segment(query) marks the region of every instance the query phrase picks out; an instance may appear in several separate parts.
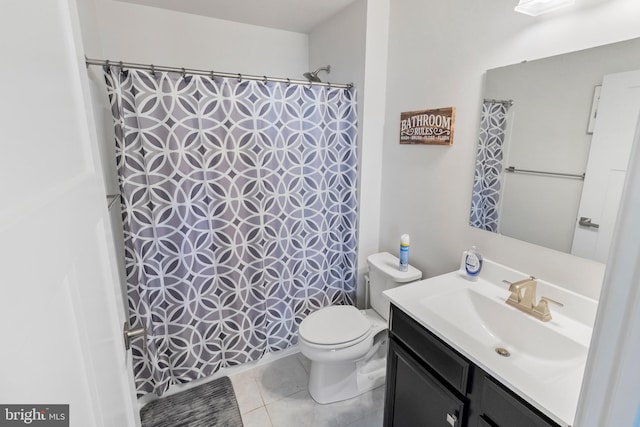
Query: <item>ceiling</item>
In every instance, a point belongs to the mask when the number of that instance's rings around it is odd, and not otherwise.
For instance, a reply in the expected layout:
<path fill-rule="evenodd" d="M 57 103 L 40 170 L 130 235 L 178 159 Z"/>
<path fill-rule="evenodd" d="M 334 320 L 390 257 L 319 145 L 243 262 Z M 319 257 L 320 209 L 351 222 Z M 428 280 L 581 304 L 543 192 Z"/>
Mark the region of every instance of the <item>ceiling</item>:
<path fill-rule="evenodd" d="M 354 1 L 355 0 L 119 0 L 121 1 L 210 17 L 237 22 L 303 33 L 308 33 L 316 26 Z"/>

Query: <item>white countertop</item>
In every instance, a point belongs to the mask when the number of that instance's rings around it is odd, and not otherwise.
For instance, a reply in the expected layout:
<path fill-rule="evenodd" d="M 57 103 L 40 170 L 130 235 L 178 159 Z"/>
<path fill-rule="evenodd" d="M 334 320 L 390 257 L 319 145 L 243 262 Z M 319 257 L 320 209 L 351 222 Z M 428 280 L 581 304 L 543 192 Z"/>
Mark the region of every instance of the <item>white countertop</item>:
<path fill-rule="evenodd" d="M 542 322 L 505 304 L 502 309 L 503 302 L 509 296 L 508 285 L 501 283 L 502 279 L 515 281 L 528 276 L 485 259 L 483 272 L 476 282 L 467 281 L 463 270 L 412 283 L 389 290 L 384 293 L 392 303 L 478 366 L 560 425 L 569 427 L 573 425 L 578 401 L 597 302 L 543 281 L 539 281 L 537 299 L 544 295 L 559 300 L 566 305 L 562 308 L 550 307 L 554 318 L 549 322 Z M 495 351 L 496 342 L 505 341 L 504 334 L 496 333 L 480 321 L 476 322 L 468 314 L 473 298 L 459 298 L 462 294 L 471 296 L 480 294 L 499 310 L 486 310 L 493 319 L 493 325 L 522 341 L 526 345 L 513 349 L 511 357 L 506 358 L 498 355 Z M 569 344 L 566 357 L 555 357 L 554 352 L 555 341 Z M 496 322 L 496 317 L 506 315 L 507 319 L 500 326 Z M 517 317 L 513 315 L 529 318 L 536 323 L 526 324 Z M 528 341 L 527 334 L 536 334 L 534 339 Z M 511 342 L 505 342 L 504 346 L 509 348 Z M 537 332 L 529 332 L 532 327 Z M 500 277 L 500 283 L 495 282 Z"/>

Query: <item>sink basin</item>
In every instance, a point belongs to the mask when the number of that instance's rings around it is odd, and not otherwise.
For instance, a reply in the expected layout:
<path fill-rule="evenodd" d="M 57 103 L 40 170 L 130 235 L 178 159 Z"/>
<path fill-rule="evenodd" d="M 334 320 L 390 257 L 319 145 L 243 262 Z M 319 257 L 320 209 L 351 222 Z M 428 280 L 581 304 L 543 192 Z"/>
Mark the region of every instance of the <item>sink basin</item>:
<path fill-rule="evenodd" d="M 588 347 L 563 334 L 563 328 L 552 322 L 546 323 L 505 304 L 505 295 L 485 294 L 470 287 L 455 290 L 420 299 L 420 304 L 458 332 L 482 346 L 492 349 L 506 349 L 510 355 L 506 356 L 496 351 L 496 358 L 505 357 L 505 362 L 519 366 L 527 372 L 545 372 L 542 381 L 553 381 L 565 373 L 568 367 L 582 364 L 586 359 Z"/>
<path fill-rule="evenodd" d="M 383 293 L 393 304 L 485 372 L 563 427 L 573 426 L 597 307 L 596 301 L 538 278 L 537 299 L 544 294 L 563 303 L 563 307 L 551 307 L 552 320 L 543 322 L 505 303 L 510 294 L 503 280 L 514 282 L 530 276 L 485 258 L 480 278 L 472 282 L 466 279 L 464 268 L 455 271 L 387 290 Z M 507 353 L 498 354 L 497 349 L 505 349 Z"/>

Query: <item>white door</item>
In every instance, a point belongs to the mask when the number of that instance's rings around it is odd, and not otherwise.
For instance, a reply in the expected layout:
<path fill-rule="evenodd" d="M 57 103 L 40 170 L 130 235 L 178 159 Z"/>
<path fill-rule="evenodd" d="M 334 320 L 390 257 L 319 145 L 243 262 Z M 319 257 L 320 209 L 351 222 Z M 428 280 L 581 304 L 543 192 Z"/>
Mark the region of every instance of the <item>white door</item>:
<path fill-rule="evenodd" d="M 625 177 L 640 111 L 640 70 L 608 75 L 604 77 L 587 167 L 571 254 L 606 263 L 612 239 Z M 579 218 L 589 218 L 592 225 L 580 225 Z"/>
<path fill-rule="evenodd" d="M 109 228 L 103 180 L 101 173 L 75 5 L 73 0 L 3 0 L 0 17 L 1 77 L 3 89 L 0 98 L 0 259 L 0 404 L 69 404 L 71 426 L 135 426 L 140 424 L 130 368 L 122 339 L 123 310 Z"/>

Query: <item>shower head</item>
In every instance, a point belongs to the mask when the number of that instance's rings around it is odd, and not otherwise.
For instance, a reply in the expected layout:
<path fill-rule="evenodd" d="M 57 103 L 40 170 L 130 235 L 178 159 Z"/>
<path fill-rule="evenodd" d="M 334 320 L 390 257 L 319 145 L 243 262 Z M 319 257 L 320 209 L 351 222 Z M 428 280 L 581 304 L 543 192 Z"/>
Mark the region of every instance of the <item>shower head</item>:
<path fill-rule="evenodd" d="M 307 72 L 303 74 L 305 78 L 306 78 L 311 82 L 321 82 L 320 78 L 316 75 L 321 71 L 325 71 L 330 74 L 330 65 L 325 66 L 327 67 L 323 67 L 319 68 L 313 72 Z"/>

